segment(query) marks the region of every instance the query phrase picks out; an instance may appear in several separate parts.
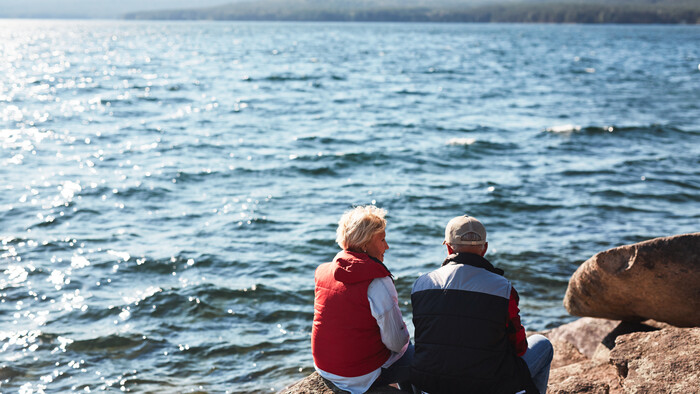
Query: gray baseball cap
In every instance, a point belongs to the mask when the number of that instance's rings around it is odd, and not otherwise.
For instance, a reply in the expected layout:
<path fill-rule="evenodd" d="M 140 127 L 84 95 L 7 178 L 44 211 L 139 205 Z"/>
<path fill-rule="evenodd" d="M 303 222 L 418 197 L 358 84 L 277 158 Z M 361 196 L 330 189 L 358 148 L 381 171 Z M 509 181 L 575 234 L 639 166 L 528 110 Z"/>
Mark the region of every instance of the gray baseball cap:
<path fill-rule="evenodd" d="M 486 241 L 486 230 L 482 223 L 475 218 L 467 215 L 463 215 L 454 218 L 448 222 L 445 231 L 445 243 L 455 246 L 456 245 L 483 245 Z"/>

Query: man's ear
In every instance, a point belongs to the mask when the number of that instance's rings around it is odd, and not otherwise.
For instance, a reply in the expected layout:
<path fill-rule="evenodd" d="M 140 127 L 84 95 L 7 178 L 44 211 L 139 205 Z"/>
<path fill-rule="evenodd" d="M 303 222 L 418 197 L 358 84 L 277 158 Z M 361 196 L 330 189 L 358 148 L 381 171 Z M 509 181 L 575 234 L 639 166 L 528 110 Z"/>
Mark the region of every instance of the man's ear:
<path fill-rule="evenodd" d="M 485 255 L 488 248 L 488 242 L 485 242 L 483 248 L 481 255 L 483 257 Z"/>
<path fill-rule="evenodd" d="M 454 251 L 450 245 L 446 243 L 445 245 L 446 245 L 448 253 L 448 255 L 450 255 L 454 254 Z"/>

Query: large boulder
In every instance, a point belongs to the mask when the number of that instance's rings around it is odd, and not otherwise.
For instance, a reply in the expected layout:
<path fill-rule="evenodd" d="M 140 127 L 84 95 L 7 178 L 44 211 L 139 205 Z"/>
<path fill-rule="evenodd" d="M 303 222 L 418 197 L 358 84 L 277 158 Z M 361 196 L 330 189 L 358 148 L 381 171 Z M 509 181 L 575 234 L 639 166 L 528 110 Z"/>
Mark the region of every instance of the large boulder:
<path fill-rule="evenodd" d="M 700 389 L 700 328 L 683 329 L 677 328 L 667 328 L 662 330 L 650 332 L 638 332 L 620 336 L 615 340 L 615 345 L 610 354 L 610 362 L 616 367 L 621 378 L 624 391 L 631 393 L 697 393 Z"/>
<path fill-rule="evenodd" d="M 564 300 L 565 307 L 572 315 L 631 321 L 637 321 L 649 319 L 666 322 L 679 327 L 689 327 L 700 326 L 700 232 L 654 239 L 636 244 L 622 246 L 599 253 L 583 263 L 572 276 Z"/>

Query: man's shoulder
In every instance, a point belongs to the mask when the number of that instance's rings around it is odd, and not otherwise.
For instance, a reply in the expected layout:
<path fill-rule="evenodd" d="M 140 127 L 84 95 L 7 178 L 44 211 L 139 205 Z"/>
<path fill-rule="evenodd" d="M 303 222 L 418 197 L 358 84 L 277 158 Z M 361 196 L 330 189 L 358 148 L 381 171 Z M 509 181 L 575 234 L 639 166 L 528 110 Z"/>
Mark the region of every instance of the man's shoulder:
<path fill-rule="evenodd" d="M 437 268 L 433 270 L 426 273 L 421 274 L 417 279 L 416 282 L 423 280 L 429 280 L 434 277 L 438 275 L 440 275 L 447 271 L 451 271 L 457 268 L 456 266 L 452 265 L 446 265 Z"/>
<path fill-rule="evenodd" d="M 430 274 L 436 271 L 430 271 L 432 272 L 425 273 L 419 276 L 414 282 L 412 288 L 412 293 L 414 293 L 419 289 L 425 287 L 426 282 L 433 282 L 430 278 Z"/>
<path fill-rule="evenodd" d="M 412 289 L 412 293 L 427 290 L 464 290 L 486 292 L 506 298 L 509 297 L 512 286 L 509 280 L 502 276 L 494 273 L 482 268 L 460 264 L 448 264 L 422 275 L 415 281 Z"/>
<path fill-rule="evenodd" d="M 446 265 L 426 273 L 419 276 L 414 283 L 413 287 L 412 292 L 416 292 L 427 287 L 432 287 L 437 284 L 444 283 L 447 277 L 449 277 L 451 273 L 460 268 L 455 265 Z"/>

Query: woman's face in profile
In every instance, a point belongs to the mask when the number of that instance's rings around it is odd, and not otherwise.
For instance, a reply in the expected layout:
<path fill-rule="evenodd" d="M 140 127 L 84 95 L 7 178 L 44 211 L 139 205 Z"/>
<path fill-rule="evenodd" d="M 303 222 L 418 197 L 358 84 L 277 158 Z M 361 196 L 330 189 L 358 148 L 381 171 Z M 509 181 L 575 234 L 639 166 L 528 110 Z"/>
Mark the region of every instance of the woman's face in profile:
<path fill-rule="evenodd" d="M 373 236 L 369 243 L 367 244 L 365 249 L 368 254 L 369 255 L 383 262 L 384 258 L 384 253 L 389 247 L 385 239 L 385 231 L 381 231 Z"/>

